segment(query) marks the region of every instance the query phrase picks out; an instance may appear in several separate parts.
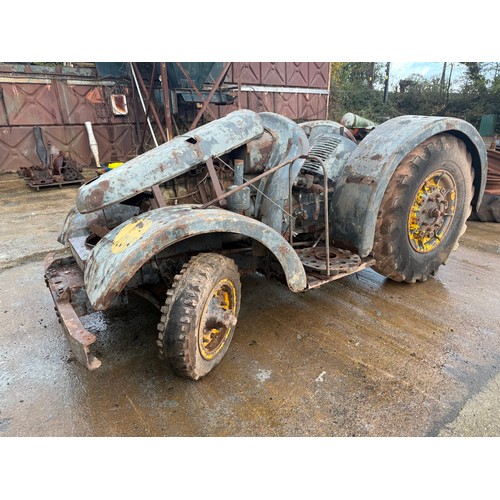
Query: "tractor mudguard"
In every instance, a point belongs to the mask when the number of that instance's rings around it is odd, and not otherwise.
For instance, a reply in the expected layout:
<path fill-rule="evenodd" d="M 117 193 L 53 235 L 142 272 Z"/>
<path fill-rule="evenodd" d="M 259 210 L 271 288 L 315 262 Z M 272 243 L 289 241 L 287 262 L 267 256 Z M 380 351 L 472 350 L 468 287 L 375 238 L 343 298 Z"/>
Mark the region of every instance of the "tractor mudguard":
<path fill-rule="evenodd" d="M 89 256 L 84 273 L 86 292 L 93 307 L 98 310 L 107 309 L 137 271 L 151 258 L 170 245 L 196 235 L 218 232 L 233 233 L 247 236 L 263 244 L 273 253 L 283 268 L 289 288 L 295 292 L 304 291 L 307 286 L 305 270 L 297 254 L 287 241 L 277 232 L 261 222 L 242 215 L 218 208 L 200 209 L 190 205 L 179 205 L 161 208 L 135 216 L 106 234 L 94 248 Z"/>
<path fill-rule="evenodd" d="M 283 213 L 285 202 L 288 198 L 288 186 L 291 179 L 292 185 L 306 159 L 301 158 L 292 162 L 289 168 L 283 168 L 268 177 L 264 178 L 260 181 L 255 203 L 255 211 L 257 218 L 278 232 L 283 232 Z M 306 135 L 300 126 L 288 118 L 274 113 L 263 112 L 259 114 L 266 130 L 270 132 L 275 140 L 271 156 L 266 166 L 266 170 L 274 167 L 280 163 L 300 155 L 306 155 L 309 151 L 309 142 Z"/>
<path fill-rule="evenodd" d="M 480 205 L 484 191 L 486 180 L 487 160 L 484 142 L 475 128 L 467 122 L 456 118 L 417 116 L 412 115 L 394 118 L 378 126 L 358 145 L 349 158 L 332 200 L 332 239 L 338 244 L 356 252 L 363 258 L 371 252 L 374 240 L 378 212 L 389 181 L 400 162 L 416 147 L 428 138 L 440 133 L 450 133 L 464 142 L 472 158 L 472 163 L 475 173 L 474 183 L 475 191 L 473 203 L 476 207 Z"/>
<path fill-rule="evenodd" d="M 248 110 L 238 110 L 220 119 L 206 124 L 157 147 L 127 162 L 118 169 L 112 170 L 85 184 L 80 188 L 76 203 L 79 213 L 88 213 L 127 199 L 148 189 L 157 184 L 163 183 L 187 172 L 197 165 L 207 161 L 210 157 L 223 155 L 259 136 L 264 132 L 262 121 L 258 114 Z"/>

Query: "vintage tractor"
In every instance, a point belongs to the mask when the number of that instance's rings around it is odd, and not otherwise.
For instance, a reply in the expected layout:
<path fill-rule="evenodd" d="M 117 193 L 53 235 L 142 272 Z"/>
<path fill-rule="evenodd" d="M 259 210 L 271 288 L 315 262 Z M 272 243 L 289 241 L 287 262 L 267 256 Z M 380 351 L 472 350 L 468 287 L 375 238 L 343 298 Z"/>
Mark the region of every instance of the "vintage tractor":
<path fill-rule="evenodd" d="M 275 113 L 239 110 L 178 137 L 133 159 L 79 188 L 75 207 L 68 214 L 59 239 L 66 249 L 46 256 L 45 277 L 74 354 L 90 370 L 101 365 L 88 348 L 97 338 L 83 327 L 79 317 L 95 310 L 105 310 L 121 302 L 131 290 L 150 300 L 160 311 L 157 344 L 176 374 L 196 380 L 208 374 L 223 358 L 234 334 L 241 302 L 240 274 L 255 272 L 284 279 L 292 292 L 304 292 L 371 266 L 378 272 L 392 280 L 409 282 L 424 281 L 445 263 L 465 229 L 471 207 L 480 205 L 485 183 L 486 151 L 478 131 L 467 122 L 453 118 L 413 116 L 396 117 L 376 127 L 359 144 L 342 125 L 332 121 L 316 121 L 298 124 Z"/>

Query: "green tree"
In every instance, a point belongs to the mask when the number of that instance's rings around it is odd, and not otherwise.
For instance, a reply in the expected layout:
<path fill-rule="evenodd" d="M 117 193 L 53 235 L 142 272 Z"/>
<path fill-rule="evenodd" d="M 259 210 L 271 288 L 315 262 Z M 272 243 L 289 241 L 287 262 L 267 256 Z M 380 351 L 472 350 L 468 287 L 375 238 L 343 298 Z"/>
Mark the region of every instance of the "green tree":
<path fill-rule="evenodd" d="M 355 62 L 346 62 L 344 63 L 332 63 L 332 69 L 330 95 L 330 119 L 340 121 L 345 113 L 350 112 L 358 114 L 376 122 L 381 120 L 381 117 L 394 115 L 394 110 L 390 104 L 384 104 L 382 88 L 385 74 L 385 63 Z"/>
<path fill-rule="evenodd" d="M 500 114 L 500 62 L 478 62 L 446 63 L 440 76 L 433 78 L 425 78 L 421 75 L 415 74 L 396 84 L 389 95 L 388 103 L 384 105 L 382 92 L 386 63 L 377 63 L 351 62 L 349 63 L 332 63 L 332 73 L 330 95 L 330 118 L 338 122 L 346 112 L 352 112 L 377 122 L 382 121 L 383 117 L 393 117 L 405 114 L 411 114 L 437 116 L 452 116 L 464 119 L 478 127 L 483 114 Z M 454 76 L 460 68 L 464 69 L 463 77 L 450 87 L 452 73 Z M 373 87 L 369 78 L 374 63 L 375 77 Z"/>

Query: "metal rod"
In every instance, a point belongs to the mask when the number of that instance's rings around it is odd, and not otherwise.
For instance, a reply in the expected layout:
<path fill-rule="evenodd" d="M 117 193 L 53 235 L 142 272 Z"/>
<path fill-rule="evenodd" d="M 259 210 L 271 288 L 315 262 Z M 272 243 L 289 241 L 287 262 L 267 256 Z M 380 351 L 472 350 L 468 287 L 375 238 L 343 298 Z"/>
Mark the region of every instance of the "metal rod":
<path fill-rule="evenodd" d="M 143 110 L 146 115 L 148 124 L 156 147 L 159 145 L 157 141 L 152 127 L 151 122 L 147 113 L 146 107 L 143 98 L 136 75 L 134 70 L 133 63 L 130 63 L 131 70 L 138 93 Z"/>
<path fill-rule="evenodd" d="M 169 91 L 167 70 L 165 61 L 160 63 L 163 95 L 164 101 L 164 106 L 165 120 L 167 132 L 167 139 L 171 140 L 173 136 L 172 127 L 171 115 L 170 104 Z"/>
<path fill-rule="evenodd" d="M 263 173 L 258 175 L 252 179 L 238 186 L 231 190 L 226 192 L 220 196 L 206 203 L 199 208 L 203 209 L 207 208 L 210 206 L 245 188 L 270 175 L 278 170 L 300 158 L 304 158 L 304 155 L 298 155 L 268 170 Z"/>
<path fill-rule="evenodd" d="M 157 185 L 152 187 L 152 191 L 155 200 L 158 207 L 162 207 L 166 205 L 165 201 L 159 188 Z M 131 70 L 137 89 L 143 109 L 147 116 L 146 108 L 137 80 L 133 65 L 135 63 L 130 63 Z M 154 141 L 157 148 L 158 147 L 158 143 L 151 124 L 149 117 L 147 117 L 147 121 Z"/>
<path fill-rule="evenodd" d="M 273 199 L 268 196 L 262 191 L 255 186 L 252 186 L 255 190 L 268 200 L 284 213 L 285 215 L 290 216 L 290 214 L 276 203 Z M 234 172 L 234 169 L 223 160 L 219 157 L 216 158 Z M 242 182 L 247 182 L 247 180 L 244 176 Z"/>
<path fill-rule="evenodd" d="M 144 150 L 144 145 L 147 127 L 146 128 L 147 122 L 147 118 L 149 115 L 150 104 L 151 100 L 149 98 L 148 100 L 147 109 L 146 109 L 144 126 L 142 135 L 140 145 L 141 150 Z M 156 63 L 153 63 L 153 67 L 151 76 L 151 80 L 150 87 L 148 95 L 151 95 L 151 93 L 153 86 L 154 81 L 155 67 Z"/>
<path fill-rule="evenodd" d="M 329 240 L 329 219 L 328 214 L 329 210 L 328 201 L 328 180 L 326 168 L 322 159 L 316 156 L 312 155 L 307 155 L 308 158 L 319 162 L 322 166 L 324 179 L 324 199 L 325 234 L 326 261 L 327 272 L 327 276 L 330 276 L 330 263 Z"/>
<path fill-rule="evenodd" d="M 228 61 L 225 65 L 223 69 L 209 94 L 207 98 L 204 102 L 202 107 L 198 113 L 189 130 L 193 130 L 196 126 L 201 118 L 204 112 L 207 108 L 213 96 L 223 80 L 227 73 L 232 63 Z"/>
<path fill-rule="evenodd" d="M 203 95 L 200 92 L 193 81 L 180 63 L 176 63 L 179 68 L 188 81 L 188 82 L 201 100 L 204 101 Z M 217 118 L 213 112 L 209 109 L 207 110 L 214 120 L 217 119 Z"/>
<path fill-rule="evenodd" d="M 148 103 L 156 123 L 159 129 L 162 136 L 164 142 L 167 142 L 167 137 L 164 131 L 160 120 L 153 100 L 149 94 L 148 99 Z M 143 80 L 137 67 L 136 63 L 132 63 L 136 71 L 137 77 L 141 86 L 143 92 L 146 93 L 146 88 Z"/>

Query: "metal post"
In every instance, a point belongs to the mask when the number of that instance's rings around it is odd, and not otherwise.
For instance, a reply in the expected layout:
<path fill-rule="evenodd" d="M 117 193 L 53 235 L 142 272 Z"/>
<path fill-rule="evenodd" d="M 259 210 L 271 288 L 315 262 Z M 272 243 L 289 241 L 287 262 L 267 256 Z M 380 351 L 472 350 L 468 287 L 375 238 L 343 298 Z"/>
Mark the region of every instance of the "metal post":
<path fill-rule="evenodd" d="M 169 94 L 168 79 L 167 71 L 165 62 L 161 62 L 160 65 L 161 70 L 162 86 L 164 102 L 164 106 L 165 118 L 167 133 L 167 139 L 171 140 L 173 136 L 172 129 L 170 102 Z"/>

